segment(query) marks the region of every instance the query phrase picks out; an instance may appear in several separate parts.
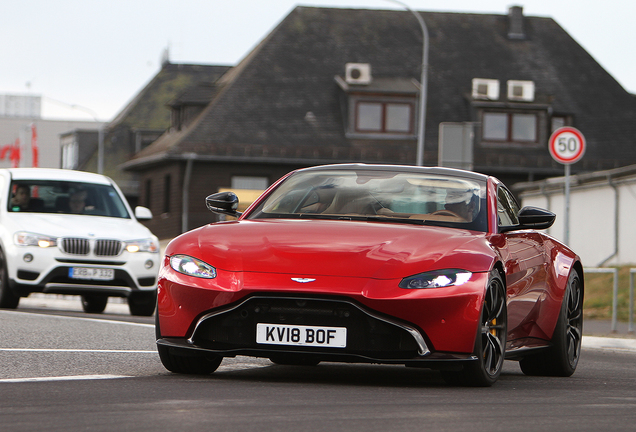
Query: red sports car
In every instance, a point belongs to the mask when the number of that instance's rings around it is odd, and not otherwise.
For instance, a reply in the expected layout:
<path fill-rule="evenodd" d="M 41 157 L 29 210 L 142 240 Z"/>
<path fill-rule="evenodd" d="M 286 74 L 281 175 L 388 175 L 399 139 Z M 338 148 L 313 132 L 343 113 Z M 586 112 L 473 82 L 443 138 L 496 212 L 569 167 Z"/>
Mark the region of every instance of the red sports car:
<path fill-rule="evenodd" d="M 158 284 L 157 343 L 161 361 L 171 372 L 201 374 L 215 371 L 224 357 L 242 355 L 268 358 L 276 364 L 315 365 L 322 361 L 384 363 L 439 369 L 447 383 L 490 387 L 500 375 L 504 359 L 518 360 L 524 374 L 566 376 L 573 374 L 579 360 L 582 332 L 583 270 L 579 257 L 562 243 L 537 230 L 551 227 L 556 215 L 530 206 L 520 209 L 512 193 L 496 178 L 462 170 L 403 166 L 347 164 L 321 166 L 293 171 L 274 184 L 242 214 L 237 212 L 238 200 L 234 192 L 212 194 L 205 200 L 209 210 L 238 218 L 201 227 L 177 237 L 167 246 Z"/>

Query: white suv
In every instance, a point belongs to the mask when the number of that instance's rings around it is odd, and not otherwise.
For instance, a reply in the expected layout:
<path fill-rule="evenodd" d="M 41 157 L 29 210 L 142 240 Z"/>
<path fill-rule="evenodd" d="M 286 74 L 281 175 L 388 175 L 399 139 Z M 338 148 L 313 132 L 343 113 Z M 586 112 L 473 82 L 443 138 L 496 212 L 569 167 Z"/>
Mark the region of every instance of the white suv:
<path fill-rule="evenodd" d="M 102 175 L 70 170 L 29 168 L 0 169 L 0 308 L 17 308 L 20 298 L 35 292 L 81 295 L 83 309 L 87 312 L 102 313 L 110 296 L 126 297 L 131 314 L 149 316 L 153 314 L 156 304 L 157 280 L 160 256 L 158 239 L 137 220 L 148 220 L 153 216 L 148 208 L 138 206 L 133 213 L 122 193 L 112 180 Z"/>

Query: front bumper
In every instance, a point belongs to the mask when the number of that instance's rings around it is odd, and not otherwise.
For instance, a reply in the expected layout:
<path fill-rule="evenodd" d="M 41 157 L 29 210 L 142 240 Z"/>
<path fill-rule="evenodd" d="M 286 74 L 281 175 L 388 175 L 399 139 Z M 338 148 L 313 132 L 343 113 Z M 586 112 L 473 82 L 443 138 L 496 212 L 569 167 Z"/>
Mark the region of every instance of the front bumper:
<path fill-rule="evenodd" d="M 431 352 L 421 331 L 408 323 L 378 313 L 347 299 L 332 297 L 297 295 L 284 296 L 276 295 L 253 295 L 235 305 L 208 313 L 198 319 L 189 338 L 162 337 L 156 343 L 189 355 L 207 355 L 211 353 L 225 357 L 240 355 L 267 358 L 282 354 L 293 354 L 313 358 L 319 361 L 396 364 L 435 368 L 454 368 L 453 364 L 477 360 L 472 354 Z M 342 348 L 306 346 L 274 345 L 257 343 L 256 332 L 257 323 L 265 323 L 286 325 L 339 327 L 347 329 L 347 345 Z"/>
<path fill-rule="evenodd" d="M 405 363 L 429 358 L 466 359 L 472 356 L 488 273 L 475 273 L 469 282 L 461 286 L 438 289 L 407 290 L 397 287 L 398 282 L 358 278 L 322 277 L 314 283 L 311 290 L 304 289 L 286 275 L 241 275 L 242 279 L 221 273 L 213 281 L 184 276 L 164 267 L 160 272 L 157 311 L 161 337 L 160 344 L 175 344 L 181 348 L 212 351 L 222 355 L 253 355 L 266 357 L 274 351 L 316 353 L 324 357 L 341 358 L 355 358 L 361 361 Z M 347 328 L 353 344 L 347 344 L 348 350 L 320 347 L 263 346 L 256 344 L 256 326 L 258 322 Z M 289 313 L 264 315 L 255 312 L 257 304 L 264 299 L 277 299 L 276 309 L 283 310 L 287 306 L 282 301 L 312 300 L 315 304 L 310 313 L 293 313 L 296 306 L 287 307 Z M 335 317 L 327 311 L 321 310 L 322 304 L 337 312 L 344 305 L 352 318 Z M 367 327 L 355 328 L 365 321 Z M 382 345 L 382 340 L 391 342 Z"/>
<path fill-rule="evenodd" d="M 80 295 L 88 293 L 97 293 L 112 296 L 127 297 L 136 292 L 152 292 L 156 291 L 159 260 L 159 253 L 147 253 L 143 252 L 134 254 L 125 252 L 121 255 L 110 259 L 80 258 L 72 258 L 62 255 L 55 247 L 48 250 L 22 247 L 13 249 L 7 253 L 7 265 L 9 284 L 11 288 L 17 295 L 26 296 L 30 293 L 37 292 L 60 294 Z M 114 276 L 112 280 L 76 279 L 69 277 L 69 270 L 74 267 L 81 267 L 113 270 Z M 24 259 L 24 255 L 32 255 L 29 261 Z"/>

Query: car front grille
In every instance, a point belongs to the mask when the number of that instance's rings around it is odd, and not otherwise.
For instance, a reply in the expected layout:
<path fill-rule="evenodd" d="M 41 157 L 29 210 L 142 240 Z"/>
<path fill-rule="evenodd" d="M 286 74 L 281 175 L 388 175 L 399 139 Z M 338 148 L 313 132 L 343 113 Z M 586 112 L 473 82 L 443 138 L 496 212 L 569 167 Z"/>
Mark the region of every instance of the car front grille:
<path fill-rule="evenodd" d="M 60 244 L 60 249 L 67 254 L 87 256 L 91 253 L 91 243 L 88 239 L 80 238 L 62 238 Z M 121 254 L 123 248 L 123 244 L 120 240 L 102 239 L 97 239 L 93 245 L 93 251 L 94 255 L 102 257 L 109 256 L 117 256 Z"/>
<path fill-rule="evenodd" d="M 61 247 L 62 251 L 68 254 L 77 255 L 88 255 L 90 251 L 89 239 L 77 238 L 63 238 L 61 243 Z"/>
<path fill-rule="evenodd" d="M 401 358 L 416 358 L 428 350 L 423 340 L 420 347 L 414 337 L 415 330 L 411 327 L 382 317 L 345 299 L 338 300 L 308 297 L 289 298 L 284 297 L 255 296 L 228 310 L 208 314 L 201 318 L 195 327 L 191 342 L 204 348 L 220 350 L 253 349 L 252 350 L 266 349 L 271 351 L 280 350 L 301 352 L 306 348 L 289 346 L 259 346 L 256 342 L 256 328 L 258 323 L 339 327 L 347 328 L 347 349 L 331 348 L 320 349 L 326 353 L 341 353 L 386 360 Z"/>
<path fill-rule="evenodd" d="M 122 242 L 116 240 L 112 240 L 100 239 L 95 242 L 95 247 L 94 251 L 95 255 L 100 256 L 116 256 L 120 254 L 122 249 Z"/>

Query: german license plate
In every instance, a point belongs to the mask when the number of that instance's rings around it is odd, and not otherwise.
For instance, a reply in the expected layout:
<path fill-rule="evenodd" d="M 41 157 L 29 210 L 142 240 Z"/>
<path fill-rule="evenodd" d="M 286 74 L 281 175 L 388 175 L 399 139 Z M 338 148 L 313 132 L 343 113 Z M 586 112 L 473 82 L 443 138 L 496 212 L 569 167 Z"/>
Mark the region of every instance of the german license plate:
<path fill-rule="evenodd" d="M 257 323 L 257 329 L 256 342 L 260 344 L 288 345 L 299 346 L 315 346 L 341 348 L 346 347 L 346 341 L 347 329 L 342 327 L 307 326 Z"/>
<path fill-rule="evenodd" d="M 73 267 L 69 269 L 68 275 L 71 279 L 94 280 L 114 280 L 114 269 L 100 268 L 78 267 Z"/>

